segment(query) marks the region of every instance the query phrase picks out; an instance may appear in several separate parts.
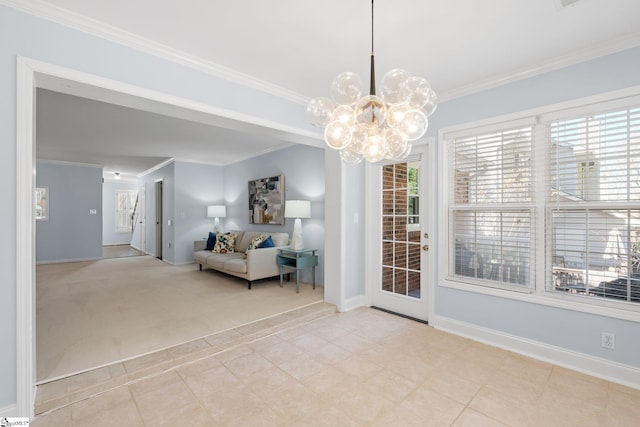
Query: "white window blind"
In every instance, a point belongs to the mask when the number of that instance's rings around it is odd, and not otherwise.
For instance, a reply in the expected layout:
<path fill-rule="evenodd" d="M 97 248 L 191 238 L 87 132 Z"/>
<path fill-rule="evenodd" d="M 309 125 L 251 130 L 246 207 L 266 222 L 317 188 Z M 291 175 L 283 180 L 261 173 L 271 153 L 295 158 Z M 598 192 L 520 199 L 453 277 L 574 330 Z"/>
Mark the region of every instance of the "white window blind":
<path fill-rule="evenodd" d="M 592 111 L 544 121 L 549 171 L 546 178 L 546 214 L 547 261 L 546 288 L 554 292 L 567 292 L 585 297 L 636 303 L 640 302 L 640 106 L 609 109 L 604 104 L 591 106 Z"/>
<path fill-rule="evenodd" d="M 519 123 L 504 124 L 498 128 L 480 129 L 460 135 L 451 134 L 445 135 L 450 167 L 449 222 L 450 229 L 449 256 L 449 277 L 454 280 L 500 287 L 528 289 L 533 286 L 531 267 L 534 263 L 532 245 L 532 229 L 534 208 L 531 153 L 532 147 L 533 125 L 528 120 L 529 124 Z"/>
<path fill-rule="evenodd" d="M 116 206 L 115 219 L 116 223 L 115 228 L 115 232 L 132 232 L 133 218 L 132 216 L 137 198 L 137 191 L 133 190 L 116 190 Z"/>

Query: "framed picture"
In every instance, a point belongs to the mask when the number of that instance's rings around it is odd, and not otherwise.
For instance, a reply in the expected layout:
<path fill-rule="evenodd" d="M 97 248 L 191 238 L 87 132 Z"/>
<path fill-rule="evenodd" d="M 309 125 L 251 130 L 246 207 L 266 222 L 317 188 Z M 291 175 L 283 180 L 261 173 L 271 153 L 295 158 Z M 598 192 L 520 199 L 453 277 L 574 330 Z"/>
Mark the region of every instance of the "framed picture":
<path fill-rule="evenodd" d="M 35 214 L 36 220 L 43 221 L 48 221 L 48 200 L 49 196 L 48 187 L 37 187 L 35 190 Z"/>
<path fill-rule="evenodd" d="M 271 224 L 284 225 L 284 175 L 280 175 L 271 177 L 248 181 L 249 224 Z"/>

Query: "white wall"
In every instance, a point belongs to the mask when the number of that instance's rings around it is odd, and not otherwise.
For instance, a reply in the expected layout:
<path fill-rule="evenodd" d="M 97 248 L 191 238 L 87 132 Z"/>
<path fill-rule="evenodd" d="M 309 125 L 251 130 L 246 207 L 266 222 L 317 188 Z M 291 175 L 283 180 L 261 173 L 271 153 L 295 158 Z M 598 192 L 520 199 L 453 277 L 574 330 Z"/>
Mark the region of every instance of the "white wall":
<path fill-rule="evenodd" d="M 319 249 L 319 265 L 316 269 L 316 284 L 324 284 L 325 227 L 324 223 L 325 201 L 325 176 L 324 149 L 299 145 L 273 152 L 224 167 L 224 199 L 227 206 L 227 218 L 220 220 L 224 231 L 236 229 L 278 232 L 288 232 L 291 239 L 293 231 L 294 219 L 287 218 L 284 225 L 249 224 L 248 211 L 248 181 L 283 174 L 285 178 L 285 200 L 303 199 L 311 201 L 311 218 L 301 220 L 305 247 Z M 302 281 L 310 282 L 311 278 L 311 271 L 303 270 L 300 274 Z"/>
<path fill-rule="evenodd" d="M 41 263 L 71 261 L 102 258 L 102 167 L 60 163 L 38 162 L 36 170 L 36 187 L 48 187 L 49 220 L 36 222 L 36 262 Z M 89 214 L 93 210 L 96 214 Z"/>
<path fill-rule="evenodd" d="M 108 245 L 131 244 L 132 232 L 116 232 L 116 192 L 122 190 L 131 190 L 138 191 L 138 184 L 135 182 L 130 182 L 119 180 L 104 180 L 102 194 L 103 214 L 103 218 L 102 231 L 103 245 Z"/>

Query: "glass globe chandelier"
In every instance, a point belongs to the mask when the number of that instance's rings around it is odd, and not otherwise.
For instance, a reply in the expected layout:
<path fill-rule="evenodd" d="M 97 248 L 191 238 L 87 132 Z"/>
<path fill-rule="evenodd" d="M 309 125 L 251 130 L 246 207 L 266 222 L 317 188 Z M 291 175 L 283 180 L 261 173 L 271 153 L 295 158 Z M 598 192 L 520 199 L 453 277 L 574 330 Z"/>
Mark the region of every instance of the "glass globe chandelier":
<path fill-rule="evenodd" d="M 428 127 L 428 117 L 435 111 L 437 104 L 437 97 L 425 78 L 411 76 L 406 70 L 394 69 L 385 74 L 381 82 L 381 94 L 376 96 L 374 57 L 374 8 L 371 0 L 371 48 L 370 91 L 369 95 L 362 96 L 362 79 L 354 72 L 343 72 L 332 81 L 331 98 L 321 97 L 312 99 L 308 105 L 307 112 L 313 125 L 325 128 L 324 137 L 328 146 L 339 151 L 341 158 L 345 163 L 358 164 L 364 159 L 373 163 L 385 160 L 402 160 L 408 156 L 412 146 L 411 142 L 423 137 Z"/>

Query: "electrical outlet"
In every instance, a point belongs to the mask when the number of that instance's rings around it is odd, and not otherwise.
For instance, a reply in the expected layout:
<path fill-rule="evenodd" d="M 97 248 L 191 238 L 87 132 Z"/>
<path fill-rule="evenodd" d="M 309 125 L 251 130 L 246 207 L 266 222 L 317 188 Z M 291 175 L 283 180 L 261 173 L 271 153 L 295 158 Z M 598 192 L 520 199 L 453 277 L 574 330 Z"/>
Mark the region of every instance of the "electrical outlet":
<path fill-rule="evenodd" d="M 602 347 L 605 348 L 613 350 L 615 349 L 615 334 L 606 332 L 602 332 Z"/>

